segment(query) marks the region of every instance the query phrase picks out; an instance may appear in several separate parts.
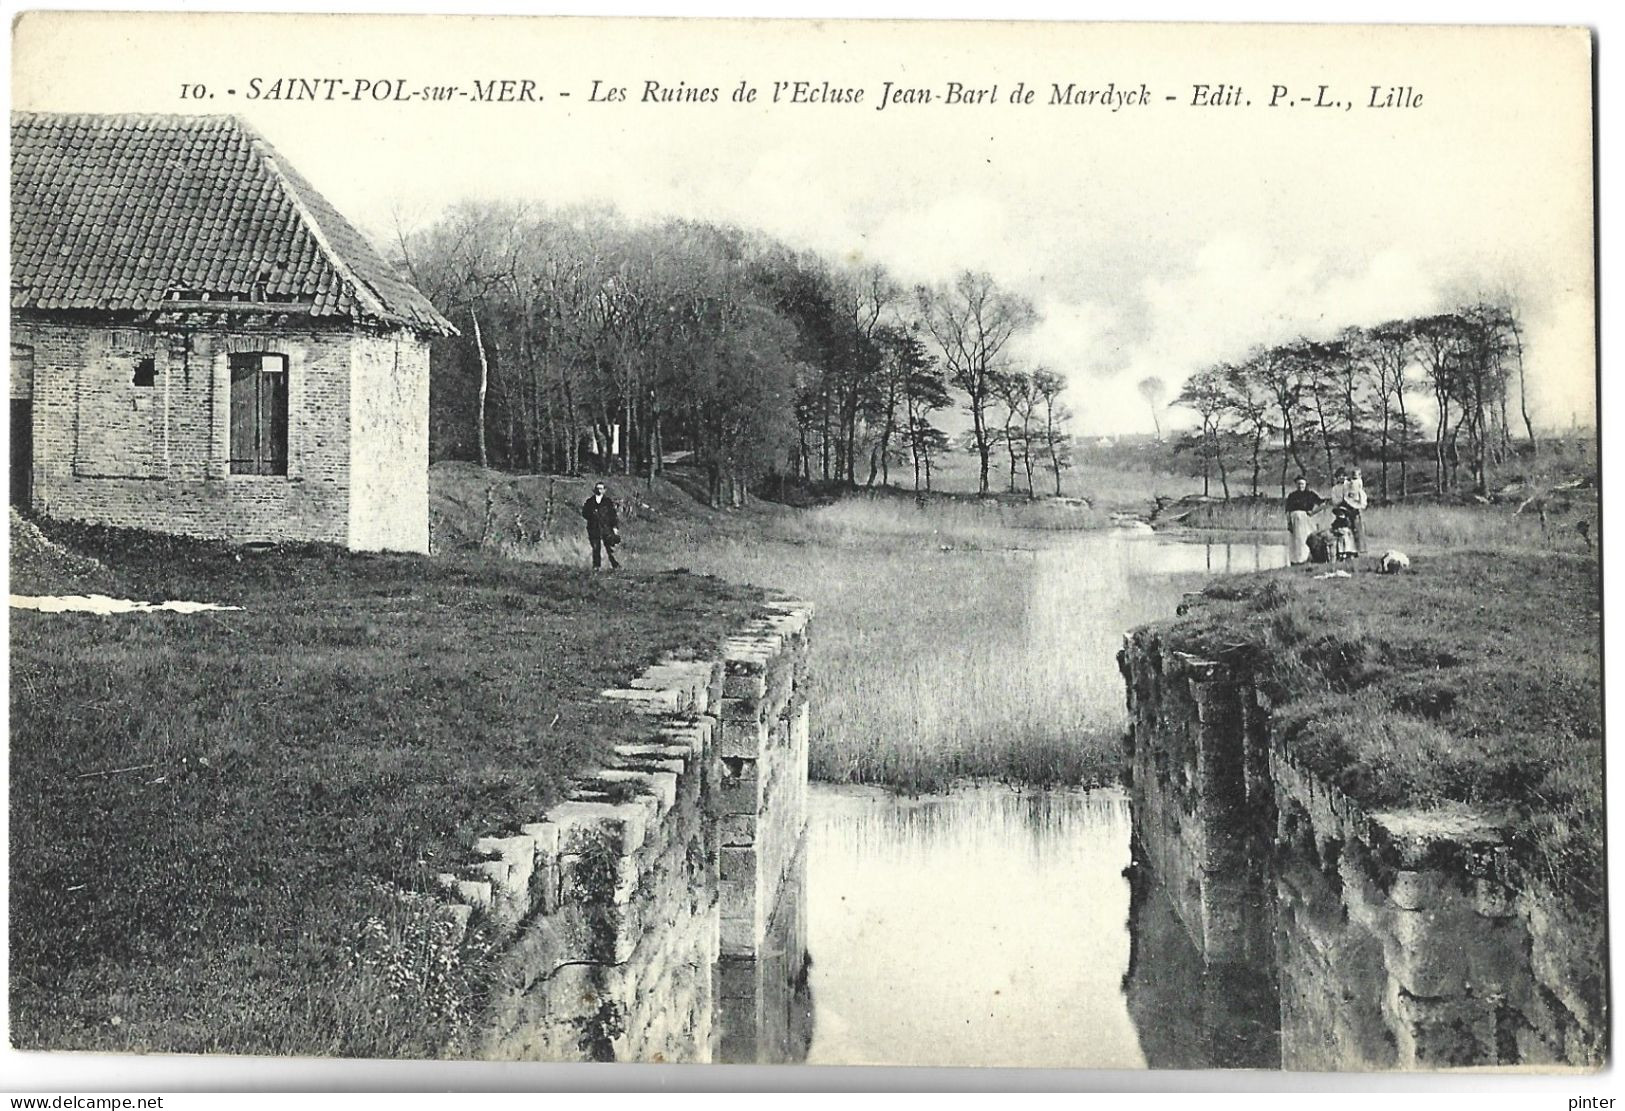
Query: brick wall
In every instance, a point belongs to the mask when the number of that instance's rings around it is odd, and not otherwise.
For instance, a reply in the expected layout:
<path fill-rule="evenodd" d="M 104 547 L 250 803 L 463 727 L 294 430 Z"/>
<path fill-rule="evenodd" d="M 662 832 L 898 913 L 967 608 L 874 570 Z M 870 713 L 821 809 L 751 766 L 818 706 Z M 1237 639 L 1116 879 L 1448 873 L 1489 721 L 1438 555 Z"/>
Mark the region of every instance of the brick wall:
<path fill-rule="evenodd" d="M 24 318 L 13 320 L 14 365 L 20 353 L 33 359 L 34 507 L 50 516 L 240 542 L 306 540 L 377 549 L 427 550 L 427 345 L 412 339 L 346 330 L 314 329 L 170 331 Z M 286 356 L 288 369 L 288 474 L 279 476 L 230 474 L 230 354 L 265 351 Z M 136 367 L 145 359 L 153 360 L 152 385 L 136 384 Z M 358 423 L 363 434 L 353 441 L 351 424 Z M 362 489 L 352 489 L 358 470 Z"/>
<path fill-rule="evenodd" d="M 11 363 L 10 400 L 23 401 L 32 400 L 33 376 L 33 351 L 31 346 L 13 341 L 11 348 Z"/>

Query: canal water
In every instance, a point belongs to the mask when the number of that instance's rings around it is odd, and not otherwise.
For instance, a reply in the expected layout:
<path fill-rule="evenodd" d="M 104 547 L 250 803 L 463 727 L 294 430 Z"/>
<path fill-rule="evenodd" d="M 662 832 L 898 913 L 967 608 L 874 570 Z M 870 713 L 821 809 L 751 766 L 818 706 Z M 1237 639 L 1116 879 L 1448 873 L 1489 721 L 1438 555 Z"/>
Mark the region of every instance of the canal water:
<path fill-rule="evenodd" d="M 1128 961 L 1130 818 L 1127 800 L 1120 791 L 1019 791 L 1001 786 L 974 786 L 947 795 L 906 801 L 869 788 L 815 789 L 806 848 L 811 997 L 816 1001 L 809 1063 L 1141 1067 L 1145 1064 L 1121 988 Z"/>
<path fill-rule="evenodd" d="M 946 795 L 905 798 L 882 789 L 813 785 L 802 863 L 783 898 L 773 949 L 790 974 L 778 999 L 762 1001 L 777 1034 L 731 1058 L 835 1064 L 959 1065 L 1133 1068 L 1164 1064 L 1156 1040 L 1192 1021 L 1155 993 L 1135 990 L 1131 912 L 1155 926 L 1157 908 L 1133 902 L 1130 803 L 1122 790 L 1038 790 L 998 784 L 966 784 Z M 1190 542 L 1147 533 L 1110 532 L 1031 552 L 1035 572 L 1026 621 L 1035 666 L 1061 666 L 1086 679 L 1091 727 L 1124 727 L 1124 691 L 1114 658 L 1127 628 L 1172 615 L 1181 597 L 1217 572 L 1256 570 L 1285 564 L 1284 544 L 1251 542 Z"/>

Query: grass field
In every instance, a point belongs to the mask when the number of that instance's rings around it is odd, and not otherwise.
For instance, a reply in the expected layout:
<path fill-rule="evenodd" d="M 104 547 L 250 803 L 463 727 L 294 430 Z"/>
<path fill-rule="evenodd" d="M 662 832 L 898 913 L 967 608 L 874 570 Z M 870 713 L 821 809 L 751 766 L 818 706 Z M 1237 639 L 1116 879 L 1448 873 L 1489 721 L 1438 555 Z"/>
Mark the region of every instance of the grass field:
<path fill-rule="evenodd" d="M 11 1033 L 19 1048 L 429 1057 L 455 1049 L 459 1025 L 480 985 L 468 957 L 434 945 L 423 919 L 381 891 L 380 880 L 418 890 L 472 839 L 531 820 L 560 795 L 565 778 L 640 731 L 635 717 L 595 697 L 665 653 L 707 648 L 751 610 L 753 593 L 683 574 L 596 575 L 472 554 L 436 559 L 353 555 L 314 545 L 251 555 L 213 544 L 59 524 L 48 535 L 100 563 L 95 588 L 134 598 L 203 600 L 243 606 L 235 613 L 98 616 L 11 611 Z M 39 592 L 56 571 L 13 552 L 13 581 Z"/>
<path fill-rule="evenodd" d="M 1393 546 L 1409 552 L 1473 548 L 1548 549 L 1583 552 L 1588 546 L 1575 524 L 1589 517 L 1571 510 L 1543 521 L 1536 512 L 1519 513 L 1510 505 L 1395 504 L 1370 508 L 1362 515 L 1367 551 L 1378 554 Z M 1285 519 L 1279 500 L 1236 499 L 1228 502 L 1213 501 L 1180 508 L 1169 518 L 1182 527 L 1228 531 L 1285 531 Z M 1317 519 L 1323 525 L 1329 524 L 1330 512 L 1322 512 Z"/>
<path fill-rule="evenodd" d="M 1168 628 L 1168 635 L 1202 655 L 1236 659 L 1256 668 L 1278 704 L 1273 716 L 1279 737 L 1319 774 L 1371 808 L 1461 801 L 1512 815 L 1522 856 L 1567 899 L 1588 910 L 1600 906 L 1603 894 L 1603 750 L 1600 650 L 1600 569 L 1592 558 L 1555 553 L 1456 551 L 1416 560 L 1412 572 L 1398 578 L 1361 573 L 1346 579 L 1316 579 L 1317 568 L 1302 567 L 1213 583 L 1188 617 Z"/>

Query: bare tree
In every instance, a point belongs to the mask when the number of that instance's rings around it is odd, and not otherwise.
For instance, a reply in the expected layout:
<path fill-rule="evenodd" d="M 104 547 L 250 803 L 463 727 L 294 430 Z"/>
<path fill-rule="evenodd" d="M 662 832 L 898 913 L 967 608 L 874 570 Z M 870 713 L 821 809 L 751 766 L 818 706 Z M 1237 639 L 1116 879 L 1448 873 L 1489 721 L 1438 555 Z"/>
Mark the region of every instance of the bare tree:
<path fill-rule="evenodd" d="M 1058 399 L 1066 386 L 1065 378 L 1043 367 L 1039 367 L 1032 375 L 1034 390 L 1044 405 L 1044 424 L 1042 434 L 1042 442 L 1049 457 L 1054 477 L 1056 497 L 1062 495 L 1061 471 L 1071 465 L 1070 437 L 1069 428 L 1072 416 L 1066 405 Z"/>
<path fill-rule="evenodd" d="M 1444 493 L 1450 468 L 1451 410 L 1460 392 L 1458 381 L 1458 353 L 1461 342 L 1461 323 L 1454 314 L 1437 314 L 1410 322 L 1411 330 L 1419 360 L 1432 388 L 1436 409 L 1434 444 L 1435 474 L 1435 493 Z"/>
<path fill-rule="evenodd" d="M 994 390 L 992 376 L 999 367 L 1001 356 L 1011 338 L 1030 326 L 1038 319 L 1030 301 L 1000 288 L 992 275 L 967 270 L 947 286 L 917 288 L 916 298 L 923 323 L 940 349 L 950 382 L 967 396 L 967 409 L 973 418 L 972 441 L 980 461 L 979 488 L 984 495 L 989 492 L 990 455 L 995 437 L 986 412 Z"/>
<path fill-rule="evenodd" d="M 1357 354 L 1374 373 L 1374 404 L 1379 425 L 1380 491 L 1385 500 L 1390 494 L 1390 467 L 1395 455 L 1398 459 L 1400 497 L 1404 496 L 1408 488 L 1407 460 L 1409 437 L 1409 417 L 1406 404 L 1410 386 L 1406 375 L 1413 358 L 1413 333 L 1407 322 L 1395 320 L 1367 329 L 1356 346 Z"/>
<path fill-rule="evenodd" d="M 1302 380 L 1300 362 L 1289 355 L 1286 348 L 1257 349 L 1248 357 L 1259 381 L 1271 400 L 1276 419 L 1274 423 L 1280 434 L 1282 455 L 1280 475 L 1281 496 L 1285 496 L 1289 461 L 1295 464 L 1300 472 L 1305 470 L 1300 451 L 1299 425 L 1303 410 L 1304 384 Z"/>
<path fill-rule="evenodd" d="M 1272 397 L 1259 372 L 1257 356 L 1236 364 L 1227 364 L 1223 376 L 1226 407 L 1233 419 L 1238 433 L 1250 447 L 1251 493 L 1256 498 L 1260 492 L 1260 479 L 1264 444 L 1275 429 L 1270 420 Z"/>
<path fill-rule="evenodd" d="M 1194 410 L 1200 418 L 1200 447 L 1205 497 L 1210 494 L 1210 466 L 1217 466 L 1225 499 L 1230 497 L 1227 472 L 1222 451 L 1221 435 L 1223 418 L 1230 408 L 1230 398 L 1226 385 L 1226 377 L 1231 368 L 1221 364 L 1202 369 L 1188 379 L 1173 403 Z"/>

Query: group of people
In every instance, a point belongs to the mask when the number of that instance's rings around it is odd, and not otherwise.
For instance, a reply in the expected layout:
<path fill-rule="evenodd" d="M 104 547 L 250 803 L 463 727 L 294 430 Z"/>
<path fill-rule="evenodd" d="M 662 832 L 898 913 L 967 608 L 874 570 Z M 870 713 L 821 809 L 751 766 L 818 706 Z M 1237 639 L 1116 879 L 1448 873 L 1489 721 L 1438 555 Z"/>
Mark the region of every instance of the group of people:
<path fill-rule="evenodd" d="M 1368 503 L 1360 468 L 1356 467 L 1349 471 L 1339 470 L 1330 497 L 1323 497 L 1309 488 L 1307 478 L 1300 474 L 1296 480 L 1296 489 L 1288 494 L 1285 501 L 1291 564 L 1350 559 L 1358 556 L 1363 548 L 1363 530 L 1362 515 Z M 1331 507 L 1330 528 L 1317 528 L 1315 517 L 1327 506 Z"/>

